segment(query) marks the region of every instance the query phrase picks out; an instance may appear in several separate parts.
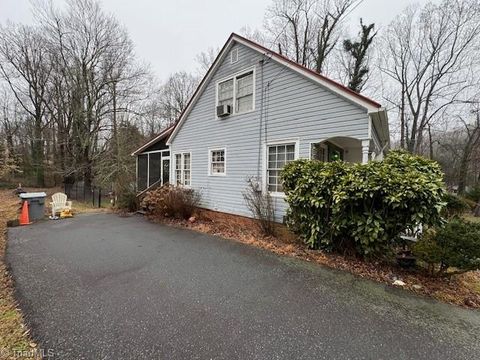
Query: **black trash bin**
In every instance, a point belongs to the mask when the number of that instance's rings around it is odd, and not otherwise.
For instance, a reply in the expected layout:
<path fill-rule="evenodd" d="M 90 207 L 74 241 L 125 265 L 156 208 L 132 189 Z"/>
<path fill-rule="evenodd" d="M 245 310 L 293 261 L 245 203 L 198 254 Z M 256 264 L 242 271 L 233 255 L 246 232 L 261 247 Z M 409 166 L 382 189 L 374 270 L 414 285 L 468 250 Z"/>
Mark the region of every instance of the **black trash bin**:
<path fill-rule="evenodd" d="M 46 192 L 29 192 L 23 193 L 19 195 L 22 200 L 22 207 L 24 201 L 28 201 L 29 217 L 29 221 L 34 221 L 43 219 L 45 215 L 45 204 Z"/>

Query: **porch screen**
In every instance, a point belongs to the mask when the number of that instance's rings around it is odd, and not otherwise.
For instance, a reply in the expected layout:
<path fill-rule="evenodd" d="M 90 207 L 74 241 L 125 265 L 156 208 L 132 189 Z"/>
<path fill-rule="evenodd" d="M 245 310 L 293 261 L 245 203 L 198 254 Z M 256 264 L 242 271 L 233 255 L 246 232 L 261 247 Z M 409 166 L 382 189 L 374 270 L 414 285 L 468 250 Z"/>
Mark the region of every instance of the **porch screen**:
<path fill-rule="evenodd" d="M 146 155 L 139 155 L 137 159 L 138 163 L 137 164 L 137 190 L 140 191 L 146 189 L 147 185 L 147 175 L 148 169 L 147 171 L 148 161 L 148 155 L 144 154 Z"/>
<path fill-rule="evenodd" d="M 152 153 L 148 155 L 150 156 L 149 163 L 149 186 L 151 186 L 155 183 L 159 181 L 161 178 L 161 153 Z"/>

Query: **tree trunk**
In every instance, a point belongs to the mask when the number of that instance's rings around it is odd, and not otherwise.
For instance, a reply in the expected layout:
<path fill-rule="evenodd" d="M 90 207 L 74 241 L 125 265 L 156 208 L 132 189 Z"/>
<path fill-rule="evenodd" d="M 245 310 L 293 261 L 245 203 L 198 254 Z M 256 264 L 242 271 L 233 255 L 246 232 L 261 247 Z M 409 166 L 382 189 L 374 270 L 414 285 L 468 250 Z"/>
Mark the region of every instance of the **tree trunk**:
<path fill-rule="evenodd" d="M 429 143 L 429 156 L 432 161 L 434 157 L 433 146 L 433 142 L 432 138 L 431 129 L 430 125 L 428 125 L 428 129 Z"/>
<path fill-rule="evenodd" d="M 459 169 L 458 186 L 457 192 L 461 195 L 465 193 L 467 177 L 468 173 L 468 155 L 466 151 L 462 156 Z"/>
<path fill-rule="evenodd" d="M 32 151 L 32 159 L 34 168 L 35 178 L 35 182 L 36 186 L 41 187 L 45 187 L 44 170 L 44 152 L 43 145 L 42 132 L 41 119 L 35 119 L 34 134 L 33 144 Z"/>

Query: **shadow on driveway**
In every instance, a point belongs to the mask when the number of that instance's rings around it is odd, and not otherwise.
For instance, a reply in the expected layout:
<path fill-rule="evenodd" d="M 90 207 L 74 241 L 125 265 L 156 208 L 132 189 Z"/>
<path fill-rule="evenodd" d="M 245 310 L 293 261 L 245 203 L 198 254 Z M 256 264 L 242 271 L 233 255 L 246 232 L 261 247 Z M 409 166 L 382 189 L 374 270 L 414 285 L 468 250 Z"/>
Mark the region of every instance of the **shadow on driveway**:
<path fill-rule="evenodd" d="M 124 218 L 111 214 L 89 214 L 66 220 L 10 229 L 7 256 L 16 284 L 17 297 L 35 338 L 46 354 L 49 348 L 60 359 L 366 359 L 478 359 L 480 354 L 480 312 L 467 310 L 418 297 L 412 294 L 297 259 L 280 256 L 236 242 L 194 232 L 151 223 L 138 216 Z"/>

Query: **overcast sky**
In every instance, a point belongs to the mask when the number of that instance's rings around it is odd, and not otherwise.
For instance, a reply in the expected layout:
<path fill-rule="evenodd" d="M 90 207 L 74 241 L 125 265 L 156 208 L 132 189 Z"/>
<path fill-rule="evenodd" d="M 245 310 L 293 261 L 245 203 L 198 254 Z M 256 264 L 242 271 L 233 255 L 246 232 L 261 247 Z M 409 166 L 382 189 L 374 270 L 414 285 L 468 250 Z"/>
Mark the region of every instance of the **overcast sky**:
<path fill-rule="evenodd" d="M 104 10 L 114 14 L 118 20 L 127 27 L 136 47 L 136 51 L 140 59 L 150 63 L 157 76 L 161 79 L 166 78 L 170 73 L 181 70 L 194 71 L 198 66 L 195 61 L 195 55 L 209 48 L 223 45 L 231 32 L 237 32 L 246 25 L 253 29 L 261 27 L 266 7 L 270 4 L 271 0 L 129 0 L 102 0 Z M 365 0 L 350 16 L 350 28 L 357 24 L 361 17 L 366 22 L 374 22 L 380 28 L 388 24 L 392 18 L 405 7 L 414 2 L 422 4 L 428 0 Z M 16 22 L 33 23 L 29 0 L 0 0 L 0 24 L 10 20 Z M 61 4 L 64 0 L 54 0 Z"/>

